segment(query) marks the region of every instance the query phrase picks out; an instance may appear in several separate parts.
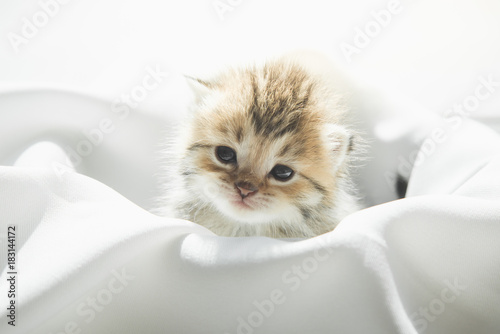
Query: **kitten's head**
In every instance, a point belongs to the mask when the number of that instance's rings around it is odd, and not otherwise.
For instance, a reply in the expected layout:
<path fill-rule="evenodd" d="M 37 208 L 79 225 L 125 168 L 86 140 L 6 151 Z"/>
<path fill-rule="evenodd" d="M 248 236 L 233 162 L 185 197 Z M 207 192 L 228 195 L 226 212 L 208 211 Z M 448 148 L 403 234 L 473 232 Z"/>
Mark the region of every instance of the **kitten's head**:
<path fill-rule="evenodd" d="M 338 179 L 346 172 L 348 156 L 352 144 L 350 132 L 342 126 L 342 113 L 335 98 L 326 91 L 323 86 L 299 66 L 285 62 L 272 62 L 261 68 L 232 70 L 209 82 L 192 80 L 198 91 L 198 101 L 190 128 L 185 155 L 182 165 L 186 185 L 192 196 L 209 205 L 227 218 L 245 224 L 276 223 L 286 228 L 287 224 L 299 223 L 312 218 L 320 211 L 334 208 Z"/>

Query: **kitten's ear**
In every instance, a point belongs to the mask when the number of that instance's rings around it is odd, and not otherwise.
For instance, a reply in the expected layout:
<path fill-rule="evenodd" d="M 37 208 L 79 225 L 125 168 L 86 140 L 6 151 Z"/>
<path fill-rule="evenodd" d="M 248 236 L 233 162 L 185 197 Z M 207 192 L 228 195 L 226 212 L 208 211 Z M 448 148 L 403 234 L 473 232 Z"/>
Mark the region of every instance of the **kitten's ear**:
<path fill-rule="evenodd" d="M 353 149 L 354 135 L 347 129 L 339 125 L 333 124 L 325 124 L 324 131 L 328 147 L 333 156 L 335 160 L 336 167 L 340 167 L 346 160 L 349 154 Z"/>
<path fill-rule="evenodd" d="M 189 87 L 194 95 L 194 100 L 195 104 L 198 104 L 202 102 L 205 97 L 209 94 L 212 89 L 212 85 L 208 82 L 195 78 L 188 76 L 184 76 Z"/>

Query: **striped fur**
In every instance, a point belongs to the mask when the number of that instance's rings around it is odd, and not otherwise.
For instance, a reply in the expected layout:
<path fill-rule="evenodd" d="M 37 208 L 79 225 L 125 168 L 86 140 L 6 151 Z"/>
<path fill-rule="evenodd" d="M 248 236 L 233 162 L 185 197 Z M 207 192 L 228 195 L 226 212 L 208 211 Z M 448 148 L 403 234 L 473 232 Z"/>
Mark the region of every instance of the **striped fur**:
<path fill-rule="evenodd" d="M 197 86 L 199 93 L 195 113 L 185 129 L 184 138 L 177 140 L 177 150 L 168 152 L 179 159 L 174 163 L 175 169 L 167 176 L 170 181 L 162 213 L 193 221 L 208 228 L 218 235 L 231 236 L 310 237 L 331 231 L 343 217 L 359 208 L 350 184 L 349 173 L 352 151 L 356 148 L 355 135 L 345 124 L 345 110 L 340 103 L 341 99 L 322 82 L 296 63 L 283 60 L 267 62 L 264 66 L 229 70 L 211 81 L 191 80 Z M 228 146 L 237 153 L 237 164 L 223 164 L 216 156 L 217 146 Z M 296 172 L 289 181 L 277 181 L 270 173 L 276 164 L 286 165 Z M 237 182 L 251 183 L 259 188 L 256 194 L 248 198 L 241 199 L 235 186 Z M 247 201 L 251 208 L 235 205 L 233 201 Z"/>

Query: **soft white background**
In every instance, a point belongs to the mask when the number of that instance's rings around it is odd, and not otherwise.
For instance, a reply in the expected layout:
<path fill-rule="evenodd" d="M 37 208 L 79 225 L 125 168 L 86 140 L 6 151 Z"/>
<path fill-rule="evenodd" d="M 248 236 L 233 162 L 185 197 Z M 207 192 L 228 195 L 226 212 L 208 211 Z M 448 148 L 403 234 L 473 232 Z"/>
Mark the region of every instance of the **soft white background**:
<path fill-rule="evenodd" d="M 8 41 L 8 33 L 21 33 L 23 16 L 29 19 L 40 9 L 40 4 L 35 0 L 11 1 L 1 0 L 0 5 L 0 87 L 49 85 L 79 90 L 111 99 L 130 89 L 143 74 L 144 67 L 149 64 L 159 64 L 173 72 L 202 76 L 212 73 L 225 65 L 247 60 L 253 60 L 292 50 L 308 48 L 325 52 L 352 73 L 357 73 L 391 95 L 402 94 L 431 111 L 442 112 L 471 93 L 476 86 L 478 75 L 496 74 L 500 78 L 500 2 L 493 0 L 437 0 L 400 0 L 401 10 L 372 42 L 348 63 L 340 51 L 341 42 L 352 43 L 356 27 L 363 28 L 372 18 L 369 12 L 386 8 L 389 1 L 354 0 L 350 1 L 287 1 L 242 0 L 221 19 L 214 8 L 214 0 L 168 1 L 145 0 L 141 1 L 123 0 L 94 1 L 72 0 L 61 6 L 57 14 L 25 45 L 21 45 L 17 54 Z M 155 92 L 143 103 L 152 110 L 171 99 L 173 92 L 166 86 Z M 498 112 L 500 101 L 498 96 L 482 103 L 475 116 L 488 117 Z"/>
<path fill-rule="evenodd" d="M 427 327 L 426 333 L 499 333 L 499 282 L 499 165 L 500 140 L 496 134 L 473 122 L 466 122 L 456 131 L 445 131 L 448 138 L 411 175 L 408 198 L 369 208 L 348 217 L 335 231 L 309 240 L 293 242 L 264 238 L 221 238 L 192 223 L 154 216 L 119 195 L 145 206 L 152 183 L 153 151 L 161 126 L 154 116 L 135 113 L 121 123 L 115 118 L 117 130 L 99 145 L 80 168 L 99 181 L 71 172 L 61 180 L 52 171 L 6 167 L 0 168 L 0 238 L 5 238 L 6 224 L 18 224 L 20 279 L 18 304 L 21 308 L 16 331 L 6 323 L 7 279 L 0 276 L 0 333 L 60 333 L 70 321 L 76 321 L 85 333 L 237 333 L 238 321 L 255 313 L 255 302 L 265 300 L 274 289 L 285 291 L 287 300 L 254 333 L 423 333 L 412 321 L 420 309 L 438 302 L 449 281 L 466 286 Z M 72 148 L 82 139 L 81 130 L 95 126 L 95 121 L 111 115 L 110 102 L 140 84 L 147 66 L 159 66 L 173 74 L 208 75 L 228 64 L 305 48 L 323 51 L 349 72 L 383 91 L 390 99 L 402 100 L 410 110 L 443 112 L 475 92 L 479 76 L 500 78 L 500 4 L 496 1 L 401 1 L 402 12 L 349 64 L 339 51 L 341 42 L 352 43 L 356 27 L 362 28 L 371 20 L 370 11 L 386 8 L 388 1 L 243 1 L 221 21 L 211 1 L 110 1 L 70 0 L 17 54 L 8 42 L 8 33 L 20 33 L 23 19 L 41 10 L 38 1 L 0 1 L 0 92 L 23 88 L 57 87 L 83 94 L 44 90 L 39 94 L 0 94 L 0 160 L 10 164 L 26 147 L 43 139 L 43 129 L 56 132 Z M 76 312 L 77 306 L 106 289 L 114 272 L 123 268 L 136 278 L 89 324 Z M 412 150 L 396 143 L 379 143 L 368 177 L 374 181 L 368 188 L 384 202 L 380 194 L 385 182 L 383 173 Z M 149 94 L 139 110 L 161 114 L 179 112 L 173 105 L 183 100 L 182 80 L 169 80 Z M 316 267 L 297 291 L 291 291 L 283 276 L 311 261 Z M 474 114 L 488 122 L 500 113 L 500 91 L 481 103 Z M 333 251 L 323 262 L 314 262 L 318 251 Z M 42 149 L 47 162 L 52 149 L 61 154 L 59 146 Z M 0 258 L 6 262 L 5 247 L 1 246 Z"/>

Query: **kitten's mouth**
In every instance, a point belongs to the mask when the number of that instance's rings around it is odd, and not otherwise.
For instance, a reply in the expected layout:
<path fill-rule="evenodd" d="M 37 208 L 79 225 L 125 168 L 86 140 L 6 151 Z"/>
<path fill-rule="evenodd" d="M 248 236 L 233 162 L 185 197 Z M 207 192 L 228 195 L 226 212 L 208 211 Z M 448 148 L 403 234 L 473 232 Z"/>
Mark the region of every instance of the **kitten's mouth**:
<path fill-rule="evenodd" d="M 242 198 L 235 200 L 232 201 L 233 205 L 239 208 L 246 209 L 255 209 L 244 199 L 240 199 Z"/>

